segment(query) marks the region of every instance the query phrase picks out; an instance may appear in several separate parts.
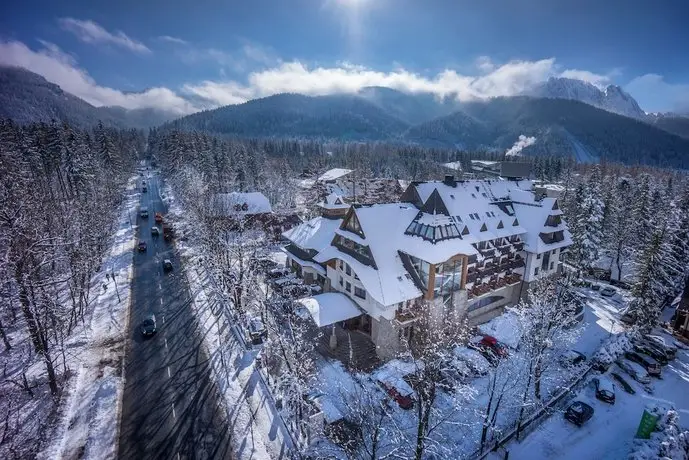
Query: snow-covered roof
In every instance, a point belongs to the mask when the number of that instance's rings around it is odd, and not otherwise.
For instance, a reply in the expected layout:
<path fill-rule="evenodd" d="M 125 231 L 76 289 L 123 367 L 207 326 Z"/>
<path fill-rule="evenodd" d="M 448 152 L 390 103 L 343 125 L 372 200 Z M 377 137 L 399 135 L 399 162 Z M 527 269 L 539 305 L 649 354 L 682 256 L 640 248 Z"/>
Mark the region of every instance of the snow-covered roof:
<path fill-rule="evenodd" d="M 320 251 L 329 245 L 334 237 L 335 231 L 342 223 L 342 219 L 330 219 L 323 217 L 316 217 L 282 233 L 282 236 L 289 240 L 297 246 L 303 249 L 311 249 Z"/>
<path fill-rule="evenodd" d="M 462 171 L 462 165 L 460 161 L 454 161 L 456 162 L 451 162 L 445 163 L 442 165 L 449 169 L 452 169 L 458 171 Z"/>
<path fill-rule="evenodd" d="M 357 307 L 353 301 L 343 294 L 330 292 L 296 300 L 296 302 L 306 309 L 314 321 L 317 327 L 322 327 L 330 325 L 362 315 L 362 311 Z"/>
<path fill-rule="evenodd" d="M 335 180 L 346 175 L 350 174 L 353 170 L 349 169 L 339 168 L 335 168 L 327 171 L 320 176 L 319 176 L 317 180 L 322 182 Z"/>
<path fill-rule="evenodd" d="M 341 195 L 333 192 L 329 194 L 325 197 L 323 202 L 318 203 L 319 206 L 326 209 L 347 209 L 350 205 L 345 202 Z"/>
<path fill-rule="evenodd" d="M 230 193 L 218 193 L 213 198 L 213 206 L 220 214 L 228 216 L 231 215 L 248 215 L 268 213 L 272 213 L 272 208 L 267 197 L 259 192 L 232 192 Z"/>
<path fill-rule="evenodd" d="M 326 270 L 319 264 L 309 260 L 305 260 L 299 257 L 285 248 L 284 247 L 279 249 L 291 258 L 295 260 L 297 263 L 303 267 L 308 267 L 312 269 L 316 272 L 324 276 L 328 275 L 327 274 Z"/>

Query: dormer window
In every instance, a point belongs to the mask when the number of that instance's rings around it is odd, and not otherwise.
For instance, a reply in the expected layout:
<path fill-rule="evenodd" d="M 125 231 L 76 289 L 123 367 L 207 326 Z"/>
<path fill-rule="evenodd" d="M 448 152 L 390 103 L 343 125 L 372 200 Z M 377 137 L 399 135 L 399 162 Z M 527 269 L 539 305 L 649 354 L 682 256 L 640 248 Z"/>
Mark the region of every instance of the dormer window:
<path fill-rule="evenodd" d="M 498 230 L 499 229 L 505 228 L 504 227 L 502 220 L 500 220 L 497 226 Z"/>
<path fill-rule="evenodd" d="M 517 220 L 516 217 L 513 223 L 513 226 L 519 226 L 518 218 Z"/>
<path fill-rule="evenodd" d="M 484 223 L 480 229 L 481 232 L 483 232 L 487 231 L 487 227 L 485 223 Z"/>

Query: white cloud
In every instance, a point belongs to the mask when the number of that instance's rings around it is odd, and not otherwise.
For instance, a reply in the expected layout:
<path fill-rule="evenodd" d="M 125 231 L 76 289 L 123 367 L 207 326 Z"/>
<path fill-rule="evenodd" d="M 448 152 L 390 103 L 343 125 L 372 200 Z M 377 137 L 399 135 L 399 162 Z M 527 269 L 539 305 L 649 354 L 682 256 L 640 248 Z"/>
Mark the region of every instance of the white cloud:
<path fill-rule="evenodd" d="M 181 115 L 193 112 L 201 109 L 167 88 L 161 87 L 151 88 L 139 93 L 127 93 L 108 87 L 100 86 L 90 77 L 86 71 L 78 67 L 74 58 L 66 54 L 55 45 L 48 42 L 42 42 L 44 48 L 37 51 L 30 49 L 20 41 L 0 42 L 0 64 L 5 65 L 22 67 L 41 75 L 49 81 L 59 85 L 63 90 L 83 99 L 96 106 L 104 106 L 117 105 L 128 109 L 147 108 L 154 108 L 170 111 Z"/>
<path fill-rule="evenodd" d="M 86 43 L 93 44 L 109 44 L 116 45 L 137 53 L 146 54 L 151 53 L 151 50 L 142 43 L 131 38 L 121 31 L 110 32 L 95 22 L 90 20 L 82 20 L 71 18 L 62 18 L 58 20 L 61 28 L 73 34 L 80 40 Z"/>
<path fill-rule="evenodd" d="M 602 89 L 609 84 L 610 84 L 611 80 L 609 76 L 596 74 L 592 72 L 584 70 L 577 70 L 573 69 L 563 71 L 560 75 L 561 77 L 580 80 L 590 83 Z"/>
<path fill-rule="evenodd" d="M 475 64 L 478 69 L 483 72 L 489 72 L 493 70 L 494 70 L 495 66 L 490 57 L 486 56 L 480 56 L 475 60 Z"/>
<path fill-rule="evenodd" d="M 624 89 L 632 95 L 639 103 L 639 105 L 649 112 L 668 111 L 674 111 L 680 113 L 689 113 L 689 84 L 668 83 L 663 76 L 656 74 L 646 74 L 635 78 L 626 85 Z"/>
<path fill-rule="evenodd" d="M 188 45 L 189 43 L 187 41 L 177 37 L 167 35 L 163 35 L 158 37 L 159 40 L 179 45 Z"/>

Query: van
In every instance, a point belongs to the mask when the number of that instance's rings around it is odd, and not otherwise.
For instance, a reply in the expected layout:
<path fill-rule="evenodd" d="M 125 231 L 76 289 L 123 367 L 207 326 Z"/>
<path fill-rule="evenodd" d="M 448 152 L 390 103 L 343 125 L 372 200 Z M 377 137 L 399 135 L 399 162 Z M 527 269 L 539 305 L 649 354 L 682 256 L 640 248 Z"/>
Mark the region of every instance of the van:
<path fill-rule="evenodd" d="M 660 377 L 661 373 L 661 365 L 655 360 L 651 357 L 641 353 L 631 352 L 626 352 L 625 357 L 629 360 L 638 364 L 645 368 L 649 375 L 657 377 Z"/>

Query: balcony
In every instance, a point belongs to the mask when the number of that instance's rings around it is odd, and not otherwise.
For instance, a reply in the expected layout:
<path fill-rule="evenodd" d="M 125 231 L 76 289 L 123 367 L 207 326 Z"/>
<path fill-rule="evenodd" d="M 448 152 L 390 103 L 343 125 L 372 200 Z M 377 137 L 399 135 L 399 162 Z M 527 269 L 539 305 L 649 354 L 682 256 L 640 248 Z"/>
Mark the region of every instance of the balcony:
<path fill-rule="evenodd" d="M 518 252 L 521 251 L 523 251 L 524 247 L 524 243 L 520 241 L 520 242 L 513 243 L 513 249 Z"/>
<path fill-rule="evenodd" d="M 562 220 L 560 216 L 558 215 L 549 215 L 547 219 L 545 225 L 551 227 L 557 227 L 561 225 L 562 224 Z"/>
<path fill-rule="evenodd" d="M 469 264 L 473 264 L 477 262 L 477 255 L 475 254 L 468 256 L 468 260 L 467 263 Z"/>
<path fill-rule="evenodd" d="M 521 275 L 516 273 L 511 273 L 513 274 L 506 275 L 504 278 L 506 285 L 511 285 L 519 283 L 521 281 L 522 277 Z"/>
<path fill-rule="evenodd" d="M 420 304 L 414 304 L 407 307 L 398 309 L 395 313 L 395 320 L 400 324 L 405 324 L 416 321 L 422 317 L 423 310 Z"/>
<path fill-rule="evenodd" d="M 547 244 L 551 244 L 560 242 L 564 240 L 564 232 L 562 231 L 556 231 L 558 232 L 550 233 L 540 233 L 539 235 L 542 241 Z"/>
<path fill-rule="evenodd" d="M 513 269 L 520 268 L 525 266 L 525 263 L 523 259 L 519 258 L 512 261 L 511 260 L 510 267 L 508 268 Z"/>

